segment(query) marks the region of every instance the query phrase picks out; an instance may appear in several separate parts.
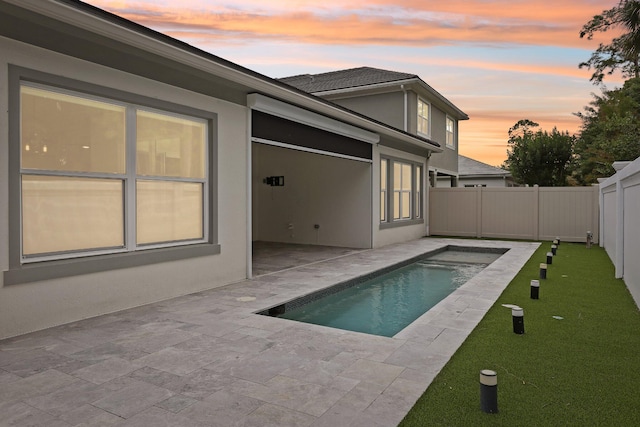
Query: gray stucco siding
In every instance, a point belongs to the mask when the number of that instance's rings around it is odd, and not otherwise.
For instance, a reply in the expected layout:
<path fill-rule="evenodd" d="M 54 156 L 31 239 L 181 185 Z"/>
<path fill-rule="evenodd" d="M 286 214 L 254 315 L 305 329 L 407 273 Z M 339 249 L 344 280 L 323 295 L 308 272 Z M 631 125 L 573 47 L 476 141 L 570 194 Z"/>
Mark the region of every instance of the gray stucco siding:
<path fill-rule="evenodd" d="M 349 98 L 332 99 L 332 102 L 336 103 L 342 106 L 399 129 L 404 130 L 405 126 L 404 122 L 403 93 L 394 92 L 360 96 Z"/>

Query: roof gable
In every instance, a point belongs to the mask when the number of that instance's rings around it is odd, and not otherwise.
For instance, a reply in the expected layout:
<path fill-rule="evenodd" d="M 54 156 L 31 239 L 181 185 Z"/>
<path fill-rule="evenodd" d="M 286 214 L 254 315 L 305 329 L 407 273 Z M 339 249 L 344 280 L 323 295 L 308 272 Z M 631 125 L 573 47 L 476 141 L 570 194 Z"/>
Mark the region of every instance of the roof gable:
<path fill-rule="evenodd" d="M 284 83 L 302 91 L 324 97 L 331 93 L 344 93 L 362 90 L 367 90 L 378 85 L 394 87 L 398 90 L 405 90 L 404 84 L 410 87 L 419 94 L 427 93 L 430 101 L 438 103 L 439 107 L 459 120 L 469 120 L 468 115 L 462 111 L 446 98 L 421 79 L 418 75 L 369 67 L 360 67 L 317 74 L 304 74 L 276 79 L 280 82 Z"/>

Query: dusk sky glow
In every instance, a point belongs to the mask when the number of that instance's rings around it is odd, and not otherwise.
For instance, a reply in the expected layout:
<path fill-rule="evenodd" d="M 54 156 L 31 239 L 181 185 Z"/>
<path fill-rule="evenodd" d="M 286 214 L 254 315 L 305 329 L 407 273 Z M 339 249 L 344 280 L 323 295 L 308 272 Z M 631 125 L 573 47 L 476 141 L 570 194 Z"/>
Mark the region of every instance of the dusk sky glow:
<path fill-rule="evenodd" d="M 460 125 L 460 153 L 492 165 L 499 165 L 505 160 L 509 128 L 519 120 L 526 118 L 540 123 L 542 129 L 550 131 L 554 126 L 562 131 L 577 132 L 581 121 L 573 114 L 582 111 L 600 89 L 589 82 L 591 71 L 578 69 L 578 64 L 587 60 L 600 42 L 608 43 L 612 35 L 608 33 L 593 41 L 579 38 L 579 31 L 593 16 L 616 5 L 618 0 L 450 0 L 446 2 L 418 0 L 344 0 L 338 1 L 280 0 L 89 0 L 88 3 L 163 33 L 242 66 L 274 78 L 366 66 L 416 74 L 471 117 Z M 622 80 L 614 77 L 604 78 L 608 88 L 621 85 Z"/>

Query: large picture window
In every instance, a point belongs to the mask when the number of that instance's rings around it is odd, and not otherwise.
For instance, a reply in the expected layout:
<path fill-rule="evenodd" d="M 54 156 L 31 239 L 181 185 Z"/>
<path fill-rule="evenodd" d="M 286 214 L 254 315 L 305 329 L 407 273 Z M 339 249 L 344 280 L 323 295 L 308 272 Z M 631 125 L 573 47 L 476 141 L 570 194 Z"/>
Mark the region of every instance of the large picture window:
<path fill-rule="evenodd" d="M 120 99 L 114 99 L 22 80 L 19 84 L 19 129 L 20 163 L 19 171 L 20 225 L 20 262 L 24 263 L 116 253 L 126 253 L 209 242 L 209 197 L 210 191 L 209 160 L 211 120 Z"/>
<path fill-rule="evenodd" d="M 381 170 L 380 176 L 381 180 L 380 186 L 381 208 L 380 216 L 382 224 L 401 224 L 412 223 L 412 221 L 421 220 L 422 215 L 422 211 L 421 207 L 423 202 L 422 197 L 422 168 L 421 164 L 392 158 L 381 158 L 380 164 Z"/>

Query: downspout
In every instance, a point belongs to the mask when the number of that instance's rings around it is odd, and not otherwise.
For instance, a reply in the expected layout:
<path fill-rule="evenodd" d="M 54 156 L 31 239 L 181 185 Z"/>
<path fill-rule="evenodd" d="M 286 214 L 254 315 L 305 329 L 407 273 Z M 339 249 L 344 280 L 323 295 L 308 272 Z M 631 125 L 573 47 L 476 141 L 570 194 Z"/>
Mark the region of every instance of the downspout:
<path fill-rule="evenodd" d="M 408 94 L 404 84 L 403 83 L 400 87 L 403 92 L 403 113 L 404 131 L 408 133 Z"/>
<path fill-rule="evenodd" d="M 425 230 L 426 236 L 430 236 L 430 228 L 429 224 L 430 218 L 429 214 L 430 198 L 430 187 L 429 168 L 430 158 L 433 152 L 429 151 L 426 160 L 426 167 L 425 172 L 423 175 L 423 182 L 422 184 L 426 191 L 425 200 L 423 204 L 424 215 L 425 225 Z"/>

